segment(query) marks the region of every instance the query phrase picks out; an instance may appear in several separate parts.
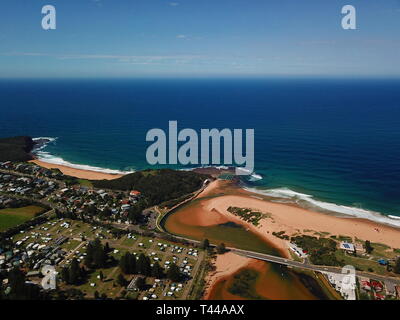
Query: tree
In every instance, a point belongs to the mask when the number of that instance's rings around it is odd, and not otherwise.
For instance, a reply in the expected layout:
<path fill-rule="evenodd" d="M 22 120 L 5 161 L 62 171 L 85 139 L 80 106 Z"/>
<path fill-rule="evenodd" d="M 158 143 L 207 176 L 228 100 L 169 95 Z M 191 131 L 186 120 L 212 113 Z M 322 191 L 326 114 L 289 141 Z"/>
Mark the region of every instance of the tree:
<path fill-rule="evenodd" d="M 61 277 L 62 281 L 63 281 L 68 284 L 70 283 L 69 276 L 69 271 L 67 267 L 63 267 L 61 271 Z"/>
<path fill-rule="evenodd" d="M 89 243 L 87 247 L 86 254 L 84 261 L 84 264 L 89 268 L 102 268 L 106 266 L 108 260 L 109 246 L 106 245 L 104 248 L 99 239 L 95 239 L 94 241 Z"/>
<path fill-rule="evenodd" d="M 180 271 L 178 266 L 174 263 L 172 265 L 171 263 L 169 270 L 168 268 L 167 275 L 168 279 L 169 279 L 174 282 L 178 282 L 182 279 L 182 275 Z"/>
<path fill-rule="evenodd" d="M 137 270 L 136 262 L 136 258 L 134 254 L 128 253 L 127 261 L 127 265 L 129 274 L 135 274 Z"/>
<path fill-rule="evenodd" d="M 371 244 L 369 240 L 366 240 L 365 243 L 364 248 L 365 246 L 366 253 L 369 254 L 373 251 L 373 246 L 372 248 Z"/>
<path fill-rule="evenodd" d="M 74 258 L 71 263 L 69 269 L 69 276 L 68 274 L 69 280 L 69 284 L 71 284 L 76 285 L 80 283 L 82 277 L 81 270 L 81 269 L 78 262 L 76 258 Z"/>
<path fill-rule="evenodd" d="M 151 276 L 160 279 L 158 278 L 162 278 L 164 276 L 162 267 L 160 265 L 157 261 L 153 266 L 151 272 Z"/>
<path fill-rule="evenodd" d="M 133 222 L 131 223 L 137 224 L 141 221 L 142 217 L 142 210 L 139 205 L 136 204 L 136 205 L 130 208 L 128 212 L 128 219 Z"/>
<path fill-rule="evenodd" d="M 119 267 L 121 271 L 125 274 L 128 274 L 127 259 L 127 254 L 126 254 L 122 256 L 119 262 Z"/>
<path fill-rule="evenodd" d="M 224 254 L 226 252 L 226 248 L 224 243 L 220 243 L 216 248 L 217 253 L 220 254 Z"/>
<path fill-rule="evenodd" d="M 122 256 L 119 262 L 119 266 L 121 271 L 125 274 L 132 274 L 136 273 L 136 259 L 134 255 L 128 252 L 126 254 Z"/>
<path fill-rule="evenodd" d="M 140 290 L 144 290 L 146 283 L 146 278 L 144 277 L 138 277 L 136 281 L 136 287 Z"/>
<path fill-rule="evenodd" d="M 393 271 L 398 274 L 400 274 L 400 257 L 396 259 L 395 265 Z"/>
<path fill-rule="evenodd" d="M 209 248 L 210 244 L 208 239 L 205 239 L 201 242 L 200 247 L 205 250 Z"/>
<path fill-rule="evenodd" d="M 107 254 L 112 251 L 111 250 L 111 249 L 108 242 L 106 242 L 104 249 Z"/>
<path fill-rule="evenodd" d="M 94 249 L 92 243 L 89 242 L 87 246 L 86 253 L 86 255 L 84 259 L 84 264 L 89 268 L 91 268 L 93 264 Z"/>
<path fill-rule="evenodd" d="M 96 239 L 93 244 L 94 250 L 93 259 L 93 263 L 95 267 L 100 268 L 105 267 L 107 260 L 107 254 L 101 243 L 99 239 Z"/>
<path fill-rule="evenodd" d="M 123 275 L 122 274 L 118 274 L 120 275 L 117 278 L 117 282 L 121 287 L 125 287 L 127 285 L 127 281 Z"/>
<path fill-rule="evenodd" d="M 137 272 L 143 275 L 149 276 L 151 273 L 150 259 L 142 253 L 141 253 L 137 261 Z"/>
<path fill-rule="evenodd" d="M 31 284 L 27 284 L 25 281 L 25 275 L 19 268 L 15 267 L 9 272 L 8 276 L 10 291 L 7 297 L 12 300 L 36 300 L 40 298 L 40 290 L 38 286 Z"/>

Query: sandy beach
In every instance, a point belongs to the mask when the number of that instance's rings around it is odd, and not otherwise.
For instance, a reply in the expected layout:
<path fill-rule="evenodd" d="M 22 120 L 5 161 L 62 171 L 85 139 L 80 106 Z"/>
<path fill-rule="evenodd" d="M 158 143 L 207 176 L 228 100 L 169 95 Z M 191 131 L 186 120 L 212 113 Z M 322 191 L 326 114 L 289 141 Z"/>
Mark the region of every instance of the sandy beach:
<path fill-rule="evenodd" d="M 60 170 L 63 174 L 75 177 L 82 179 L 95 180 L 110 180 L 118 178 L 124 175 L 119 174 L 115 174 L 105 173 L 94 171 L 78 169 L 65 166 L 61 165 L 58 165 L 49 163 L 38 160 L 33 160 L 29 162 L 32 162 L 42 167 L 50 169 L 54 169 L 55 168 Z"/>
<path fill-rule="evenodd" d="M 228 191 L 224 194 L 211 198 L 206 198 L 200 202 L 203 213 L 197 215 L 199 224 L 203 226 L 207 226 L 222 222 L 231 221 L 242 224 L 247 228 L 258 234 L 288 255 L 288 250 L 287 241 L 278 238 L 271 233 L 283 231 L 289 236 L 297 234 L 304 234 L 315 235 L 318 233 L 324 233 L 327 235 L 348 236 L 362 240 L 370 240 L 371 242 L 382 243 L 394 248 L 400 248 L 400 229 L 364 219 L 350 217 L 346 218 L 317 212 L 299 207 L 295 205 L 272 202 L 250 192 L 240 190 L 236 192 L 234 191 L 230 193 L 225 181 L 216 180 L 198 197 L 209 196 L 212 194 L 219 194 L 222 189 Z M 226 210 L 231 206 L 234 207 L 253 209 L 268 214 L 268 218 L 262 219 L 257 227 L 249 223 L 244 221 Z"/>
<path fill-rule="evenodd" d="M 318 236 L 318 233 L 322 233 L 326 236 L 334 235 L 349 236 L 354 239 L 367 240 L 377 243 L 382 243 L 394 248 L 400 248 L 400 229 L 364 219 L 349 217 L 340 217 L 304 209 L 295 205 L 272 202 L 262 196 L 244 190 L 226 181 L 216 180 L 209 185 L 198 197 L 199 201 L 198 205 L 191 210 L 192 214 L 186 218 L 201 226 L 209 226 L 230 221 L 240 224 L 259 235 L 278 249 L 285 257 L 290 257 L 287 241 L 274 236 L 272 232 L 284 231 L 289 236 L 303 234 Z M 229 252 L 223 255 L 218 255 L 214 261 L 216 270 L 211 272 L 207 275 L 204 299 L 212 298 L 216 284 L 232 275 L 242 268 L 247 267 L 257 268 L 261 266 L 256 264 L 254 260 Z M 262 219 L 258 227 L 244 221 L 227 210 L 230 206 L 235 207 L 253 209 L 268 214 L 266 218 Z M 304 293 L 304 298 L 309 297 Z M 287 296 L 282 292 L 283 297 Z"/>

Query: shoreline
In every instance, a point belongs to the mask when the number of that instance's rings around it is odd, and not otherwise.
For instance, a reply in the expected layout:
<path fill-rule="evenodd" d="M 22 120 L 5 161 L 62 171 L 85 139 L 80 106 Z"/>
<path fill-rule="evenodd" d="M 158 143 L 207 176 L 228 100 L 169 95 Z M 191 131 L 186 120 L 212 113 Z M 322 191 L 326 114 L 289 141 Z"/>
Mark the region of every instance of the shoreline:
<path fill-rule="evenodd" d="M 215 259 L 213 259 L 212 264 L 215 268 L 215 270 L 209 272 L 205 279 L 206 284 L 204 293 L 202 299 L 209 300 L 213 290 L 214 286 L 220 281 L 232 275 L 241 269 L 249 266 L 253 259 L 249 258 L 231 252 L 227 252 L 221 255 L 217 255 Z"/>
<path fill-rule="evenodd" d="M 393 248 L 400 248 L 400 229 L 396 227 L 365 219 L 350 216 L 342 217 L 303 208 L 295 204 L 274 202 L 269 199 L 265 196 L 248 191 L 220 180 L 216 180 L 207 187 L 197 198 L 201 202 L 202 210 L 204 210 L 200 223 L 204 226 L 211 226 L 222 220 L 229 220 L 236 223 L 239 223 L 262 237 L 278 249 L 289 254 L 287 240 L 283 240 L 273 235 L 272 232 L 276 232 L 285 231 L 286 235 L 290 236 L 303 234 L 317 236 L 323 234 L 327 236 L 346 236 L 350 237 L 355 241 L 356 239 L 362 241 L 368 240 L 374 243 L 382 243 Z M 268 218 L 263 218 L 257 227 L 243 220 L 237 216 L 227 211 L 228 206 L 253 209 L 268 214 Z M 217 195 L 215 197 L 209 198 L 211 194 Z M 224 194 L 219 192 L 225 190 Z"/>
<path fill-rule="evenodd" d="M 305 194 L 298 193 L 286 188 L 270 189 L 265 189 L 250 188 L 246 186 L 241 186 L 242 189 L 256 197 L 262 198 L 272 202 L 286 204 L 321 213 L 343 218 L 352 218 L 365 220 L 380 224 L 398 228 L 400 228 L 400 216 L 388 215 L 378 212 L 365 209 L 337 204 L 330 202 L 326 202 L 314 199 L 313 196 Z"/>
<path fill-rule="evenodd" d="M 284 252 L 287 258 L 291 259 L 288 240 L 283 240 L 273 235 L 272 232 L 284 231 L 287 236 L 300 235 L 321 236 L 328 237 L 332 235 L 339 236 L 347 236 L 352 238 L 354 242 L 358 240 L 363 241 L 368 240 L 374 243 L 382 243 L 393 248 L 400 248 L 400 229 L 395 227 L 365 219 L 349 216 L 343 217 L 303 208 L 293 203 L 281 203 L 273 202 L 266 196 L 251 192 L 227 181 L 215 180 L 197 197 L 202 209 L 201 217 L 195 222 L 203 226 L 210 226 L 228 221 L 238 223 L 260 236 L 277 249 Z M 216 269 L 209 272 L 206 278 L 206 284 L 203 299 L 209 300 L 214 288 L 217 284 L 240 270 L 251 265 L 252 259 L 229 252 L 222 255 L 217 255 L 216 259 L 212 262 Z M 255 209 L 268 214 L 268 217 L 262 219 L 258 228 L 226 210 L 230 206 Z"/>
<path fill-rule="evenodd" d="M 65 165 L 55 164 L 43 161 L 38 159 L 28 161 L 31 163 L 34 163 L 42 167 L 49 169 L 59 169 L 63 174 L 74 177 L 82 179 L 95 180 L 111 180 L 119 178 L 125 175 L 123 174 L 119 174 L 107 173 L 89 170 L 80 169 L 66 166 Z"/>

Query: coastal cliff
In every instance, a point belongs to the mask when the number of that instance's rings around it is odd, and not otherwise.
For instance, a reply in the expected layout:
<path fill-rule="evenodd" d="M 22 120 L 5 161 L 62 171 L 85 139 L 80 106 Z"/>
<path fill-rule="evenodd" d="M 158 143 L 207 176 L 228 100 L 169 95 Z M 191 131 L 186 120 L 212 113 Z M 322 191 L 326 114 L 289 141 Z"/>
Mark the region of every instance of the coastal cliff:
<path fill-rule="evenodd" d="M 19 137 L 0 138 L 0 162 L 9 161 L 26 161 L 34 159 L 30 152 L 31 152 L 35 144 L 32 138 L 27 136 L 17 136 Z"/>

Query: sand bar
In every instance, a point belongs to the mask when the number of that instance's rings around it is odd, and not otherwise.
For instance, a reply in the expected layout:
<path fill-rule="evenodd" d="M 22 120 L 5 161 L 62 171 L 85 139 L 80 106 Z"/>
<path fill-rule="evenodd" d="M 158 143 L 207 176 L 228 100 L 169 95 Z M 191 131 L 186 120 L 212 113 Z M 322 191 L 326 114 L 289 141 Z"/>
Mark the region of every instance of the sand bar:
<path fill-rule="evenodd" d="M 287 235 L 291 236 L 295 234 L 304 234 L 315 235 L 316 232 L 321 233 L 330 233 L 326 235 L 348 236 L 362 240 L 370 240 L 371 242 L 382 243 L 394 248 L 400 248 L 400 229 L 364 219 L 350 217 L 340 217 L 313 211 L 308 209 L 304 209 L 295 205 L 272 202 L 261 198 L 257 195 L 247 192 L 240 191 L 229 194 L 229 188 L 225 186 L 227 194 L 200 200 L 200 204 L 203 211 L 202 218 L 200 222 L 202 226 L 214 225 L 216 221 L 223 221 L 223 217 L 233 222 L 240 223 L 272 243 L 279 249 L 287 251 L 287 241 L 278 238 L 272 235 L 272 232 L 276 232 L 285 231 Z M 269 218 L 262 219 L 258 227 L 244 221 L 226 210 L 231 206 L 242 208 L 249 208 L 269 214 Z M 205 190 L 204 194 L 199 195 L 199 197 L 212 194 L 214 190 L 219 190 L 225 182 L 217 181 L 210 185 L 210 190 Z"/>

